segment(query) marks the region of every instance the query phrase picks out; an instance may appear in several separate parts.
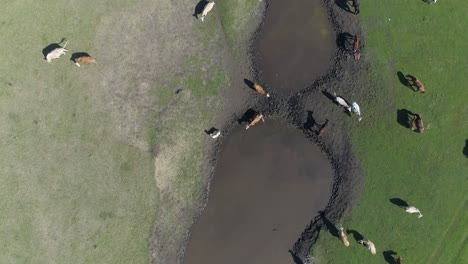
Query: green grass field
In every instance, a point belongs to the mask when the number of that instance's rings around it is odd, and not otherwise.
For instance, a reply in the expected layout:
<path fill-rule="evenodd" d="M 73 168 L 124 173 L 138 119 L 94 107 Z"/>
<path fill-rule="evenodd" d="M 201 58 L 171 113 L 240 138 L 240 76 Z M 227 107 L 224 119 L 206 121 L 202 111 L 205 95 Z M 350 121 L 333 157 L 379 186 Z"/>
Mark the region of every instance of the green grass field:
<path fill-rule="evenodd" d="M 150 241 L 156 219 L 168 235 L 162 242 L 176 241 L 185 235 L 192 218 L 179 219 L 177 212 L 183 210 L 190 215 L 202 192 L 206 153 L 202 150 L 207 137 L 203 132 L 213 121 L 217 109 L 223 107 L 218 92 L 229 85 L 229 78 L 219 56 L 206 56 L 210 52 L 223 52 L 224 44 L 215 11 L 202 23 L 191 16 L 196 2 L 177 3 L 167 0 L 130 2 L 126 0 L 107 1 L 59 1 L 48 3 L 29 0 L 2 2 L 0 26 L 2 32 L 0 72 L 0 100 L 1 110 L 0 143 L 3 151 L 0 157 L 0 228 L 1 246 L 0 263 L 149 263 Z M 222 25 L 229 28 L 229 37 L 237 38 L 244 34 L 249 16 L 238 17 L 247 6 L 238 5 L 236 9 L 220 13 Z M 41 50 L 50 43 L 58 42 L 65 37 L 68 41 L 68 54 L 49 64 L 42 58 Z M 97 58 L 98 64 L 76 67 L 69 60 L 71 53 L 84 51 Z M 171 196 L 167 204 L 161 203 L 160 194 L 162 189 Z M 174 96 L 176 88 L 185 90 L 178 96 Z M 241 45 L 233 41 L 230 47 Z M 231 0 L 222 3 L 232 6 Z"/>
<path fill-rule="evenodd" d="M 351 243 L 349 248 L 344 247 L 340 240 L 325 231 L 321 232 L 317 245 L 313 249 L 313 255 L 318 263 L 385 263 L 383 252 L 392 250 L 403 257 L 404 263 L 468 263 L 467 237 L 468 233 L 467 196 L 468 159 L 462 152 L 468 136 L 468 92 L 466 88 L 468 68 L 468 26 L 466 18 L 468 7 L 464 0 L 440 1 L 432 6 L 419 1 L 379 1 L 361 0 L 360 20 L 367 39 L 363 55 L 372 58 L 368 89 L 375 89 L 376 97 L 372 104 L 360 106 L 364 115 L 373 116 L 352 127 L 353 145 L 363 170 L 365 181 L 365 188 L 358 204 L 351 215 L 342 219 L 345 229 L 355 230 L 375 243 L 378 252 L 376 256 L 371 255 L 364 247 L 356 243 L 352 235 L 347 235 Z M 423 134 L 414 133 L 397 122 L 397 109 L 405 109 L 422 115 L 426 128 Z M 426 86 L 426 94 L 415 93 L 400 83 L 397 71 L 417 76 Z M 408 214 L 390 202 L 390 198 L 400 198 L 419 208 L 425 217 L 419 219 L 414 215 Z"/>

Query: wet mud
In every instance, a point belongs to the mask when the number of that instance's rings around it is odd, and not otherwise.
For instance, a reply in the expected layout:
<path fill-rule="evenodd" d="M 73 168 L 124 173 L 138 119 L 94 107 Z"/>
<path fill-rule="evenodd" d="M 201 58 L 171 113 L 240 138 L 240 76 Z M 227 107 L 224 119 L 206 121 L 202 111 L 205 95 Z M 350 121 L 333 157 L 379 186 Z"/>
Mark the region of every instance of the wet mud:
<path fill-rule="evenodd" d="M 329 68 L 334 54 L 334 33 L 321 0 L 296 0 L 292 1 L 276 0 L 269 0 L 266 14 L 259 33 L 254 42 L 255 55 L 254 63 L 264 84 L 269 88 L 283 95 L 289 95 L 302 89 L 311 84 L 316 79 L 324 75 Z"/>
<path fill-rule="evenodd" d="M 317 211 L 325 208 L 331 195 L 334 172 L 330 163 L 319 147 L 308 140 L 301 131 L 283 121 L 266 119 L 266 123 L 259 123 L 247 130 L 242 126 L 233 129 L 223 143 L 211 185 L 208 203 L 198 221 L 194 224 L 183 264 L 236 263 L 254 264 L 263 263 L 294 263 L 291 255 L 288 251 L 313 217 L 317 215 Z"/>

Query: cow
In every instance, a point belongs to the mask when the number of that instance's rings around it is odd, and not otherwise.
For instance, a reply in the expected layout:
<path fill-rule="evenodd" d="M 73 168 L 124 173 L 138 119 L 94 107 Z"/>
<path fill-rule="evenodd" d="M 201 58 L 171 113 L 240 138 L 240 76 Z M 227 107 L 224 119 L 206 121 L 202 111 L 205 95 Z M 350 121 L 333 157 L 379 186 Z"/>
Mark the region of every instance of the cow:
<path fill-rule="evenodd" d="M 358 35 L 356 35 L 354 36 L 353 47 L 352 52 L 354 53 L 358 52 L 360 43 L 360 39 L 359 39 Z"/>
<path fill-rule="evenodd" d="M 96 63 L 96 62 L 95 58 L 91 57 L 89 54 L 85 53 L 75 53 L 74 55 L 73 53 L 71 60 L 74 61 L 76 66 L 80 67 L 80 63 Z"/>
<path fill-rule="evenodd" d="M 360 4 L 358 0 L 353 0 L 353 5 L 355 9 L 355 10 L 354 14 L 357 15 L 360 13 Z"/>
<path fill-rule="evenodd" d="M 352 53 L 353 53 L 354 57 L 355 60 L 359 60 L 361 56 L 361 55 L 359 51 L 360 40 L 358 36 L 356 34 L 354 37 Z"/>
<path fill-rule="evenodd" d="M 409 82 L 411 86 L 416 88 L 416 91 L 418 91 L 422 93 L 425 93 L 425 87 L 421 81 L 415 77 L 409 74 L 405 76 L 409 79 L 408 82 Z"/>
<path fill-rule="evenodd" d="M 371 253 L 371 254 L 375 255 L 376 253 L 376 249 L 374 243 L 369 240 L 365 239 L 361 240 L 359 240 L 358 243 L 363 245 L 367 247 L 367 248 Z"/>
<path fill-rule="evenodd" d="M 414 114 L 414 116 L 411 122 L 410 126 L 411 130 L 415 131 L 416 129 L 419 133 L 423 133 L 425 128 L 424 127 L 423 121 L 419 114 Z"/>
<path fill-rule="evenodd" d="M 67 40 L 63 47 L 57 44 L 52 44 L 57 46 L 53 49 L 51 51 L 46 54 L 45 58 L 49 64 L 52 60 L 52 59 L 56 59 L 60 58 L 61 55 L 66 55 L 65 52 L 67 51 L 69 51 L 65 48 L 68 42 Z"/>
<path fill-rule="evenodd" d="M 358 117 L 358 121 L 361 121 L 362 119 L 360 111 L 360 109 L 359 105 L 355 102 L 353 102 L 351 107 L 351 111 L 357 115 Z"/>
<path fill-rule="evenodd" d="M 261 119 L 265 123 L 263 114 L 258 114 L 251 120 L 252 121 L 247 124 L 246 129 L 248 129 L 252 126 L 259 122 Z"/>
<path fill-rule="evenodd" d="M 324 124 L 320 125 L 317 124 L 318 130 L 317 129 L 317 134 L 320 138 L 322 136 L 329 121 L 327 118 Z"/>
<path fill-rule="evenodd" d="M 204 21 L 205 16 L 212 10 L 215 4 L 215 2 L 213 1 L 211 1 L 207 3 L 204 8 L 201 14 L 199 14 L 199 16 L 201 15 L 200 19 L 202 20 L 200 21 Z"/>
<path fill-rule="evenodd" d="M 402 259 L 403 259 L 400 255 L 396 260 L 396 264 L 402 264 Z"/>
<path fill-rule="evenodd" d="M 345 108 L 348 112 L 351 112 L 351 107 L 350 107 L 348 102 L 343 98 L 339 96 L 336 95 L 336 93 L 333 93 L 334 101 Z"/>
<path fill-rule="evenodd" d="M 344 229 L 342 225 L 340 223 L 340 227 L 338 229 L 340 238 L 346 247 L 349 247 L 350 244 L 348 239 L 344 231 Z"/>
<path fill-rule="evenodd" d="M 423 216 L 418 208 L 417 208 L 413 206 L 406 206 L 405 209 L 406 212 L 409 213 L 416 213 L 418 214 L 418 218 L 424 217 Z"/>
<path fill-rule="evenodd" d="M 266 96 L 266 97 L 270 97 L 270 94 L 265 91 L 262 86 L 256 83 L 254 83 L 253 86 L 254 90 L 260 94 Z"/>

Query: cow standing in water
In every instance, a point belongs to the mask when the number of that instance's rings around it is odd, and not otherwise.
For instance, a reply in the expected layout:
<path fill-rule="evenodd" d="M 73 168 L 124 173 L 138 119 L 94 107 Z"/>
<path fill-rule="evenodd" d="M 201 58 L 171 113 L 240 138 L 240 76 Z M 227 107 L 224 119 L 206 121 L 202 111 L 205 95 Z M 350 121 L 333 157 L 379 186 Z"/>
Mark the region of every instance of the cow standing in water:
<path fill-rule="evenodd" d="M 246 129 L 248 129 L 252 126 L 259 122 L 261 119 L 264 123 L 265 122 L 264 120 L 264 116 L 262 114 L 258 114 L 252 119 L 251 123 L 250 121 L 246 127 Z"/>
<path fill-rule="evenodd" d="M 419 133 L 423 133 L 425 128 L 424 127 L 423 121 L 419 114 L 414 114 L 414 118 L 411 121 L 410 129 L 414 131 L 416 128 Z"/>
<path fill-rule="evenodd" d="M 342 225 L 340 223 L 340 227 L 338 228 L 339 234 L 341 240 L 347 248 L 350 244 L 349 241 L 344 231 L 344 229 Z"/>
<path fill-rule="evenodd" d="M 258 93 L 267 97 L 270 97 L 270 94 L 265 91 L 263 87 L 256 83 L 254 83 L 253 86 L 254 90 Z"/>

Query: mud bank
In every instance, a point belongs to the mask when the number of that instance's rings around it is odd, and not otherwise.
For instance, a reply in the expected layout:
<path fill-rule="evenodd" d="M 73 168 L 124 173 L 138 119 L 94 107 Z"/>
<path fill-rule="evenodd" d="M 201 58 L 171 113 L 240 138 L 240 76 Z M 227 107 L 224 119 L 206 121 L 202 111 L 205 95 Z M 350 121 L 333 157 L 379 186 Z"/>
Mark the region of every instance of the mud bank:
<path fill-rule="evenodd" d="M 186 251 L 185 264 L 218 263 L 222 258 L 222 263 L 253 263 L 290 263 L 292 259 L 288 250 L 317 211 L 325 207 L 331 192 L 333 177 L 333 170 L 327 159 L 316 145 L 304 138 L 303 134 L 292 126 L 282 121 L 269 119 L 266 123 L 259 124 L 246 131 L 243 127 L 236 127 L 224 141 L 211 185 L 208 203 L 202 214 L 192 228 L 191 240 Z"/>
<path fill-rule="evenodd" d="M 348 35 L 360 34 L 362 38 L 361 50 L 365 45 L 365 37 L 360 30 L 356 16 L 342 9 L 333 2 L 325 1 L 324 5 L 328 19 L 332 26 L 336 43 L 333 48 L 333 58 L 330 63 L 330 67 L 323 76 L 313 81 L 290 96 L 285 96 L 272 90 L 274 97 L 268 100 L 253 93 L 247 103 L 239 107 L 233 116 L 224 115 L 220 120 L 225 120 L 223 128 L 224 135 L 228 134 L 239 126 L 238 120 L 249 107 L 268 116 L 273 115 L 294 126 L 303 132 L 305 138 L 311 142 L 315 143 L 327 157 L 333 168 L 334 174 L 332 193 L 324 210 L 320 216 L 318 211 L 308 222 L 302 233 L 295 243 L 290 246 L 292 257 L 295 263 L 307 263 L 311 261 L 310 251 L 320 232 L 328 222 L 335 223 L 341 218 L 350 212 L 356 203 L 362 188 L 363 182 L 359 165 L 353 154 L 349 127 L 358 126 L 356 119 L 348 116 L 325 95 L 324 91 L 335 92 L 346 97 L 358 98 L 361 103 L 372 100 L 373 94 L 372 90 L 367 89 L 366 77 L 369 65 L 369 61 L 364 51 L 360 61 L 355 61 L 351 55 L 342 44 L 341 39 L 343 34 Z M 258 33 L 254 34 L 251 46 L 251 61 L 254 66 L 250 78 L 255 81 L 262 82 L 261 68 L 255 63 L 258 53 L 255 49 L 255 42 L 261 34 L 261 26 Z M 226 137 L 223 136 L 209 148 L 213 154 L 210 164 L 211 169 L 215 167 L 218 160 L 221 142 Z M 326 119 L 330 121 L 323 136 L 319 138 L 316 133 L 317 124 L 323 124 Z M 236 109 L 235 105 L 229 107 Z"/>

